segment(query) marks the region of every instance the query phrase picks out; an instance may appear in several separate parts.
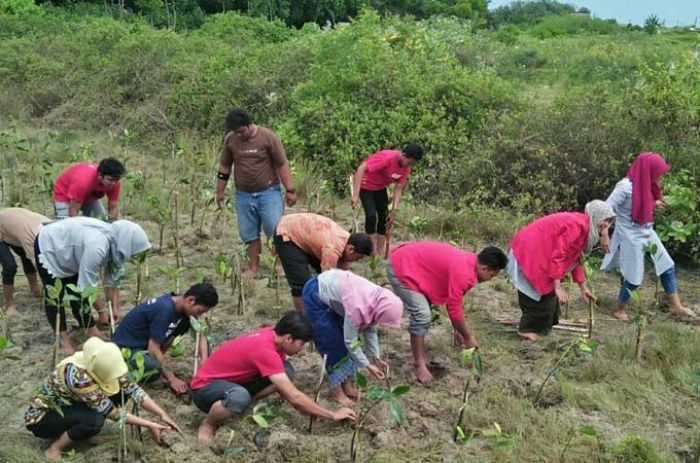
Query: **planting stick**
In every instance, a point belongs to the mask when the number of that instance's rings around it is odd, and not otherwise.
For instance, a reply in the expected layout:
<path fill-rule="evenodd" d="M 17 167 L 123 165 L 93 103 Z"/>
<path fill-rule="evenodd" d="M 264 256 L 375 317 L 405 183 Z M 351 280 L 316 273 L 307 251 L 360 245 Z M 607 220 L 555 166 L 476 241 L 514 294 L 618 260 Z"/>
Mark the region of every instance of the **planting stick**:
<path fill-rule="evenodd" d="M 322 360 L 320 372 L 315 397 L 313 402 L 318 403 L 324 378 L 325 369 L 326 369 L 327 358 L 327 354 L 324 354 Z M 315 420 L 315 416 L 311 415 L 309 421 L 308 432 L 311 433 L 312 431 L 313 424 Z"/>
<path fill-rule="evenodd" d="M 589 308 L 588 329 L 588 338 L 591 339 L 592 337 L 593 328 L 594 324 L 594 302 L 592 298 L 589 298 L 589 304 L 588 310 Z"/>
<path fill-rule="evenodd" d="M 53 365 L 55 366 L 58 364 L 60 344 L 60 309 L 56 306 L 56 310 L 55 335 L 55 341 L 54 352 Z"/>
<path fill-rule="evenodd" d="M 196 331 L 195 344 L 194 362 L 193 369 L 193 377 L 196 373 L 198 368 L 199 354 L 199 348 L 201 337 L 201 330 Z"/>
<path fill-rule="evenodd" d="M 389 224 L 386 228 L 386 237 L 384 254 L 384 258 L 387 259 L 389 258 L 391 242 L 392 234 L 393 223 Z M 381 250 L 378 251 L 381 252 Z"/>
<path fill-rule="evenodd" d="M 352 205 L 353 212 L 352 225 L 352 229 L 351 233 L 357 233 L 359 229 L 359 226 L 357 216 L 357 209 L 356 205 Z M 350 174 L 349 177 L 350 192 L 351 198 L 354 196 L 354 189 L 353 174 Z"/>
<path fill-rule="evenodd" d="M 637 334 L 635 346 L 635 358 L 637 362 L 641 363 L 642 357 L 642 353 L 644 330 L 643 326 L 647 320 L 643 317 L 637 324 Z"/>
<path fill-rule="evenodd" d="M 113 315 L 112 302 L 108 300 L 108 309 L 110 324 L 110 334 L 113 335 L 115 331 L 114 314 Z"/>

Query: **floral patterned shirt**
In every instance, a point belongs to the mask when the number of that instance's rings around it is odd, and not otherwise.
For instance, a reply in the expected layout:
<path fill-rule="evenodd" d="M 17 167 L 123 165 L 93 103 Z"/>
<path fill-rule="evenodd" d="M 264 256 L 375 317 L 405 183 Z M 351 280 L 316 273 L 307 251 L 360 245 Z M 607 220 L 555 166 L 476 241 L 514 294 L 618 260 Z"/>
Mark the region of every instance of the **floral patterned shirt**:
<path fill-rule="evenodd" d="M 49 410 L 80 403 L 84 404 L 112 420 L 117 421 L 119 417 L 119 410 L 106 394 L 90 376 L 86 370 L 71 363 L 67 363 L 54 369 L 44 381 L 40 384 L 35 393 L 29 400 L 29 407 L 25 415 L 25 425 L 37 424 Z M 142 403 L 148 396 L 144 390 L 124 375 L 119 380 L 120 386 L 126 397 L 130 397 L 138 404 Z"/>

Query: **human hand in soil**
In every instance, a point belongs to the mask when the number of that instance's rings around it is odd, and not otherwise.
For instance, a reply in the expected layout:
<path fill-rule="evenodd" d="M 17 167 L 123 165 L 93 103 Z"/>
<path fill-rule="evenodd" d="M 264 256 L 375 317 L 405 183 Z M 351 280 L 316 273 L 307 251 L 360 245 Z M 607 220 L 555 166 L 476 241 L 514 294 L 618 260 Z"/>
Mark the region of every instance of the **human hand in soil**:
<path fill-rule="evenodd" d="M 160 415 L 160 417 L 161 421 L 174 430 L 181 434 L 181 430 L 180 428 L 172 418 L 168 416 L 166 412 Z"/>
<path fill-rule="evenodd" d="M 216 203 L 218 208 L 221 209 L 223 206 L 225 198 L 225 191 L 216 191 L 215 195 L 216 197 Z"/>
<path fill-rule="evenodd" d="M 170 427 L 165 425 L 159 424 L 152 421 L 148 426 L 148 428 L 154 441 L 160 444 L 161 442 L 161 435 L 162 431 L 170 429 Z"/>
<path fill-rule="evenodd" d="M 185 394 L 188 390 L 187 383 L 179 379 L 180 378 L 173 377 L 169 382 L 170 387 L 177 393 L 180 394 Z"/>
<path fill-rule="evenodd" d="M 556 289 L 555 287 L 555 292 L 560 304 L 565 306 L 568 302 L 569 297 L 566 291 L 561 287 L 557 287 Z"/>
<path fill-rule="evenodd" d="M 333 421 L 341 421 L 347 419 L 354 421 L 356 420 L 356 412 L 349 408 L 343 407 L 333 412 L 332 417 Z"/>
<path fill-rule="evenodd" d="M 367 366 L 367 369 L 376 379 L 381 380 L 385 378 L 384 372 L 383 372 L 381 368 L 375 365 L 371 364 Z"/>
<path fill-rule="evenodd" d="M 381 369 L 381 371 L 385 373 L 389 371 L 389 366 L 387 362 L 379 358 L 372 359 L 372 363 Z"/>

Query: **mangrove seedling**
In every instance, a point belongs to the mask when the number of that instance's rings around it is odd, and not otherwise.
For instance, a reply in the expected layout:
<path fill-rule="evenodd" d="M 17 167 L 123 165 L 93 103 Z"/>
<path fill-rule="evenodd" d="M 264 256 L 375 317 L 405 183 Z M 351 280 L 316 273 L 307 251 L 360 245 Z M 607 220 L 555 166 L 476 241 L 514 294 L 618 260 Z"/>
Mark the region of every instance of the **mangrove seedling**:
<path fill-rule="evenodd" d="M 202 337 L 206 338 L 208 342 L 210 342 L 209 325 L 208 323 L 202 324 L 199 319 L 191 315 L 189 318 L 191 330 L 194 334 L 195 348 L 193 370 L 193 376 L 195 375 L 198 369 L 199 364 L 200 352 L 200 344 Z"/>
<path fill-rule="evenodd" d="M 181 268 L 184 264 L 180 246 L 179 229 L 179 214 L 178 203 L 179 193 L 176 189 L 172 192 L 173 204 L 173 209 L 171 217 L 172 225 L 173 237 L 173 241 L 175 248 L 176 268 Z"/>
<path fill-rule="evenodd" d="M 184 267 L 173 267 L 169 265 L 163 265 L 156 268 L 161 274 L 165 275 L 171 279 L 172 285 L 175 289 L 175 293 L 179 293 L 180 285 L 180 279 L 184 273 L 185 269 Z"/>
<path fill-rule="evenodd" d="M 252 413 L 250 417 L 259 427 L 254 436 L 253 440 L 257 447 L 262 448 L 266 446 L 268 438 L 268 431 L 272 420 L 279 417 L 285 417 L 286 415 L 276 410 L 269 404 L 265 402 L 258 402 L 253 408 Z"/>
<path fill-rule="evenodd" d="M 596 303 L 593 297 L 589 297 L 588 304 L 588 339 L 592 338 L 594 324 L 595 322 L 595 315 L 594 311 Z M 591 262 L 590 259 L 584 260 L 584 271 L 586 279 L 588 283 L 589 290 L 590 290 L 592 294 L 592 284 L 596 273 L 595 269 L 597 265 Z"/>
<path fill-rule="evenodd" d="M 474 433 L 465 434 L 462 423 L 469 396 L 469 391 L 471 380 L 471 375 L 465 381 L 462 400 L 462 404 L 458 412 L 458 418 L 454 427 L 453 436 L 454 443 L 468 443 L 473 437 Z M 479 352 L 476 348 L 462 349 L 461 356 L 461 365 L 465 367 L 468 362 L 472 362 L 472 367 L 477 386 L 480 382 L 483 375 L 483 363 Z"/>
<path fill-rule="evenodd" d="M 630 299 L 634 304 L 637 309 L 635 314 L 631 320 L 636 326 L 637 330 L 635 346 L 635 357 L 636 361 L 641 363 L 643 350 L 643 343 L 645 332 L 645 327 L 648 321 L 645 313 L 641 304 L 641 298 L 640 289 L 628 290 L 630 297 Z"/>
<path fill-rule="evenodd" d="M 58 362 L 61 339 L 60 338 L 60 309 L 62 308 L 66 311 L 70 310 L 71 303 L 79 300 L 79 297 L 73 294 L 70 294 L 67 289 L 64 293 L 61 279 L 56 279 L 54 285 L 45 287 L 45 299 L 54 306 L 57 311 L 55 325 L 55 340 L 54 347 L 53 366 L 57 366 Z M 79 290 L 77 294 L 81 294 Z M 63 292 L 63 298 L 61 296 Z"/>
<path fill-rule="evenodd" d="M 0 336 L 0 359 L 21 360 L 18 356 L 4 353 L 6 352 L 4 351 L 16 345 L 13 342 L 6 316 L 3 308 L 0 306 L 0 320 L 2 323 L 2 333 Z"/>
<path fill-rule="evenodd" d="M 70 290 L 73 294 L 78 295 L 76 299 L 80 300 L 80 313 L 83 320 L 89 319 L 94 305 L 98 298 L 99 290 L 97 286 L 87 286 L 81 290 L 77 285 L 71 284 L 66 284 L 66 295 Z M 86 325 L 85 332 L 87 336 L 88 327 Z"/>
<path fill-rule="evenodd" d="M 134 305 L 138 305 L 141 300 L 142 296 L 143 276 L 143 265 L 148 255 L 148 250 L 144 250 L 135 256 L 136 268 L 136 289 L 134 297 Z"/>
<path fill-rule="evenodd" d="M 584 425 L 577 429 L 573 428 L 569 430 L 569 436 L 560 454 L 558 461 L 563 461 L 567 451 L 571 443 L 577 434 L 581 434 L 587 436 L 594 437 L 598 443 L 598 434 L 596 428 L 590 425 Z"/>
<path fill-rule="evenodd" d="M 533 402 L 534 406 L 538 404 L 542 393 L 547 383 L 558 371 L 564 363 L 572 357 L 577 352 L 590 355 L 594 353 L 599 344 L 597 341 L 585 338 L 583 335 L 570 341 L 569 344 L 562 354 L 547 373 L 543 381 L 534 397 Z"/>
<path fill-rule="evenodd" d="M 128 376 L 131 381 L 137 384 L 158 373 L 158 370 L 145 370 L 145 357 L 146 351 L 138 351 L 134 352 L 128 348 L 121 348 L 122 357 L 123 357 L 128 368 Z M 132 408 L 132 414 L 135 416 L 139 416 L 139 405 L 134 401 Z M 135 431 L 140 441 L 142 441 L 141 427 L 136 426 Z M 122 407 L 125 408 L 124 396 L 122 390 Z M 124 447 L 126 450 L 126 441 L 124 441 Z"/>
<path fill-rule="evenodd" d="M 221 277 L 222 284 L 226 283 L 226 279 L 231 277 L 233 273 L 233 267 L 232 267 L 228 257 L 223 253 L 219 253 L 216 257 L 214 263 L 214 268 L 217 275 Z"/>
<path fill-rule="evenodd" d="M 658 247 L 656 243 L 648 242 L 643 248 L 644 253 L 649 259 L 654 266 L 654 257 L 658 251 Z M 656 311 L 659 312 L 660 310 L 660 300 L 659 296 L 660 290 L 659 285 L 660 279 L 658 275 L 654 274 L 655 288 L 654 298 Z"/>
<path fill-rule="evenodd" d="M 403 411 L 398 401 L 398 398 L 409 391 L 410 387 L 406 385 L 397 386 L 394 390 L 383 387 L 373 386 L 369 386 L 367 377 L 360 373 L 356 374 L 356 382 L 361 394 L 364 399 L 355 426 L 351 441 L 350 450 L 350 459 L 352 463 L 356 462 L 359 445 L 359 435 L 370 412 L 379 404 L 384 402 L 388 403 L 391 416 L 397 424 L 402 424 L 404 419 Z"/>

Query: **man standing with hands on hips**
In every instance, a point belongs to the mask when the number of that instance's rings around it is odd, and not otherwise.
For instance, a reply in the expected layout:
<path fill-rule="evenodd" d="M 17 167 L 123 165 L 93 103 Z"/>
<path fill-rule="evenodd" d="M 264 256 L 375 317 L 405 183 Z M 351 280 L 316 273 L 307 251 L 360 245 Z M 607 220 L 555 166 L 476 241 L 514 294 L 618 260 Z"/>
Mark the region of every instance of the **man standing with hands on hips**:
<path fill-rule="evenodd" d="M 248 268 L 244 275 L 249 278 L 254 277 L 259 268 L 262 249 L 260 233 L 261 226 L 267 237 L 274 236 L 276 227 L 284 212 L 284 203 L 281 191 L 280 182 L 285 190 L 284 199 L 289 207 L 293 206 L 297 201 L 296 191 L 293 186 L 290 168 L 284 148 L 278 136 L 270 130 L 253 123 L 250 115 L 243 109 L 235 108 L 226 117 L 226 134 L 221 151 L 219 168 L 216 185 L 216 200 L 219 207 L 224 203 L 226 186 L 233 166 L 235 166 L 234 175 L 235 201 L 238 225 L 240 237 L 247 246 Z"/>

